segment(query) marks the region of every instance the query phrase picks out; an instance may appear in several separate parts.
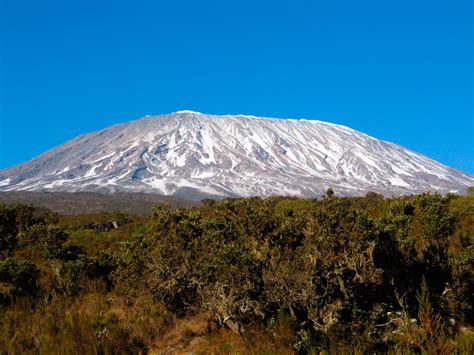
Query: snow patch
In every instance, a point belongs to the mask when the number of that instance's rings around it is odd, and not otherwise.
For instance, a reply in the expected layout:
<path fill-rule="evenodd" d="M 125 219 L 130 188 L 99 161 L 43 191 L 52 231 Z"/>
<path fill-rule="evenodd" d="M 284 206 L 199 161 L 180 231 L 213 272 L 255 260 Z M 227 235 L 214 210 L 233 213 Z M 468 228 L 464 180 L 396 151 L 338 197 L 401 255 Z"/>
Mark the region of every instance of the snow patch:
<path fill-rule="evenodd" d="M 408 184 L 400 178 L 396 176 L 393 176 L 389 178 L 389 180 L 391 184 L 392 185 L 404 187 L 409 187 L 410 185 Z"/>
<path fill-rule="evenodd" d="M 200 115 L 204 114 L 199 112 L 188 110 L 182 110 L 180 111 L 173 112 L 176 113 L 182 114 L 183 113 L 192 114 L 196 114 Z"/>
<path fill-rule="evenodd" d="M 8 178 L 2 181 L 0 181 L 0 186 L 5 186 L 10 184 L 11 178 Z"/>

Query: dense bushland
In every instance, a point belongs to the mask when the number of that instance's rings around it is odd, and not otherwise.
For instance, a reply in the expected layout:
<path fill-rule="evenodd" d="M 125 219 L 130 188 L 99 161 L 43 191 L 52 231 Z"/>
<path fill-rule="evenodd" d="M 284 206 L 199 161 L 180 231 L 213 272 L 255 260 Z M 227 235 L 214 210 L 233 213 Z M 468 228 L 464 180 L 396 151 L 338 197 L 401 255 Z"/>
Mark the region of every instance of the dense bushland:
<path fill-rule="evenodd" d="M 329 193 L 321 200 L 274 198 L 227 199 L 220 202 L 206 200 L 203 208 L 177 209 L 158 204 L 148 219 L 113 214 L 81 217 L 64 217 L 23 205 L 0 207 L 0 348 L 9 353 L 37 352 L 76 353 L 126 353 L 164 349 L 171 344 L 185 348 L 190 342 L 196 352 L 292 352 L 307 353 L 320 352 L 373 351 L 438 353 L 472 353 L 474 340 L 471 328 L 474 321 L 474 197 L 425 195 L 388 199 L 375 194 L 362 198 L 338 198 Z M 88 229 L 93 221 L 104 224 L 112 218 L 121 218 L 121 227 L 108 231 Z"/>

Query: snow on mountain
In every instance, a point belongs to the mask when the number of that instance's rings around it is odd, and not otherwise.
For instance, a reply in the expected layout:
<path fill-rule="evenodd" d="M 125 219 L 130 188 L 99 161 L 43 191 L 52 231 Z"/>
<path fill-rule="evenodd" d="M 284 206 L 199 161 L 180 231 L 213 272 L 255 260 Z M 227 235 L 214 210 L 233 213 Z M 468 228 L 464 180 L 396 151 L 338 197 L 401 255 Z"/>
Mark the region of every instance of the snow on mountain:
<path fill-rule="evenodd" d="M 22 190 L 45 191 L 91 191 L 106 192 L 123 191 L 146 192 L 197 199 L 209 196 L 235 196 L 276 195 L 321 196 L 329 186 L 339 195 L 359 195 L 372 191 L 389 196 L 430 191 L 444 193 L 452 192 L 464 193 L 467 186 L 474 186 L 474 177 L 443 165 L 395 144 L 379 140 L 344 126 L 312 120 L 275 119 L 241 115 L 210 115 L 189 111 L 179 111 L 168 115 L 149 116 L 77 137 L 25 163 L 0 172 L 0 191 Z"/>

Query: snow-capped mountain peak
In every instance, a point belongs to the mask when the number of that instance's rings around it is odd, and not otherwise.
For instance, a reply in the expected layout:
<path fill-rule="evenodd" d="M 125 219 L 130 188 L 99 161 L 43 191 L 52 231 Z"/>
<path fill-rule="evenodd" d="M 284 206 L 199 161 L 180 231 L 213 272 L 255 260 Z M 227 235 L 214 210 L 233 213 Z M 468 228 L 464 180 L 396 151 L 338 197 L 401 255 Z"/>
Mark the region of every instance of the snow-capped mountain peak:
<path fill-rule="evenodd" d="M 397 145 L 376 139 L 347 127 L 321 121 L 265 118 L 245 115 L 211 115 L 185 110 L 166 115 L 149 116 L 80 136 L 23 164 L 0 172 L 0 190 L 114 191 L 148 192 L 192 198 L 201 198 L 207 196 L 243 196 L 266 195 L 320 196 L 329 186 L 340 195 L 359 195 L 371 190 L 388 196 L 428 191 L 464 193 L 467 186 L 474 185 L 474 177 L 443 165 Z"/>

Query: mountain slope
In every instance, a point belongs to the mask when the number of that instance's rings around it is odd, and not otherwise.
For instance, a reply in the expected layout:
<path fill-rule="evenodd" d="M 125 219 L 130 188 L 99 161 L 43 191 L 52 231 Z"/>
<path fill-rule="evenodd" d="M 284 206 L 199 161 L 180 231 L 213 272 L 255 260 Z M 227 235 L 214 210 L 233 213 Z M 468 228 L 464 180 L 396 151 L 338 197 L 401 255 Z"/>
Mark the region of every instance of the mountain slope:
<path fill-rule="evenodd" d="M 0 172 L 0 191 L 19 190 L 45 191 L 148 192 L 198 199 L 209 196 L 293 195 L 304 196 L 319 196 L 330 186 L 340 195 L 359 195 L 369 191 L 392 195 L 429 191 L 464 193 L 467 186 L 474 185 L 474 177 L 450 168 L 400 146 L 373 138 L 347 127 L 319 121 L 271 119 L 239 115 L 208 115 L 184 110 L 167 115 L 149 116 L 80 136 L 25 163 Z"/>
<path fill-rule="evenodd" d="M 154 206 L 158 204 L 165 204 L 179 208 L 185 208 L 198 207 L 202 205 L 199 201 L 189 201 L 171 196 L 164 196 L 155 194 L 135 193 L 120 192 L 104 194 L 91 192 L 48 192 L 26 191 L 4 191 L 0 193 L 0 204 L 10 205 L 21 204 L 30 204 L 36 207 L 46 208 L 59 214 L 68 215 L 86 214 L 106 212 L 113 213 L 117 211 L 128 214 L 144 216 L 150 215 Z"/>

